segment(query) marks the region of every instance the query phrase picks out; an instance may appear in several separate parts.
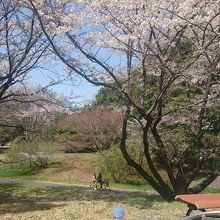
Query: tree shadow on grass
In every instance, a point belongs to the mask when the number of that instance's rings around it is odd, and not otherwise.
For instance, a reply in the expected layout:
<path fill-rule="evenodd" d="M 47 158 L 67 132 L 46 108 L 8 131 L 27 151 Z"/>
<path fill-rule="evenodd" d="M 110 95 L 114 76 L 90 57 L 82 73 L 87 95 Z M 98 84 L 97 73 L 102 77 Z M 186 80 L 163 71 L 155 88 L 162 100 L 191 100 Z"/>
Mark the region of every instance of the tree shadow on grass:
<path fill-rule="evenodd" d="M 149 208 L 153 206 L 155 202 L 156 203 L 164 202 L 164 201 L 159 195 L 155 194 L 147 194 L 149 195 L 144 194 L 144 195 L 126 192 L 112 191 L 106 191 L 105 190 L 101 191 L 83 192 L 71 191 L 69 195 L 76 200 L 81 201 L 100 201 L 105 201 L 110 203 L 115 202 L 125 203 L 132 206 L 138 206 L 141 208 Z M 63 195 L 66 192 L 62 192 Z"/>
<path fill-rule="evenodd" d="M 92 201 L 98 203 L 103 201 L 107 202 L 112 203 L 118 202 L 141 208 L 147 209 L 151 208 L 156 203 L 165 202 L 159 195 L 155 194 L 145 194 L 127 192 L 110 190 L 83 190 L 75 187 L 69 188 L 61 187 L 49 188 L 35 187 L 25 186 L 17 184 L 0 184 L 0 214 L 9 213 L 18 213 L 30 211 L 43 210 L 48 210 L 54 207 L 62 206 L 66 205 L 63 202 L 68 201 Z M 61 202 L 61 204 L 53 203 L 55 202 Z"/>
<path fill-rule="evenodd" d="M 52 200 L 47 201 L 47 196 L 41 196 L 40 199 L 35 194 L 38 190 L 34 187 L 25 187 L 21 185 L 17 184 L 0 184 L 0 215 L 8 213 L 21 213 L 26 212 L 37 211 L 50 210 L 51 208 L 64 206 L 66 204 L 54 204 Z M 44 200 L 41 199 L 44 198 Z"/>
<path fill-rule="evenodd" d="M 64 206 L 64 204 L 57 204 L 44 202 L 28 201 L 30 200 L 24 201 L 19 201 L 13 200 L 15 201 L 7 200 L 9 201 L 4 201 L 4 203 L 1 203 L 0 206 L 0 215 L 10 213 L 20 213 L 36 211 L 50 210 L 51 208 L 60 207 Z"/>

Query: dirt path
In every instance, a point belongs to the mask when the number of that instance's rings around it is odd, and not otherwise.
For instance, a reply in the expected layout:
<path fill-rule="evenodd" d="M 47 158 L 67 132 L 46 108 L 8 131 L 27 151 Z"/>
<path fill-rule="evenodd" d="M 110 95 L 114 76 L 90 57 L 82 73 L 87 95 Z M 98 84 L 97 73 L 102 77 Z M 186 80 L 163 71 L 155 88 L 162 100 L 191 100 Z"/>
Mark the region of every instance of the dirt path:
<path fill-rule="evenodd" d="M 68 189 L 76 191 L 90 192 L 95 191 L 84 185 L 69 184 L 53 182 L 42 181 L 28 180 L 13 179 L 5 178 L 0 178 L 0 184 L 16 184 L 30 186 L 40 187 L 45 188 L 64 189 L 68 190 Z M 109 190 L 102 190 L 106 193 L 116 194 L 139 195 L 157 195 L 159 196 L 156 192 L 152 191 L 133 190 L 119 189 L 114 189 L 116 188 Z"/>

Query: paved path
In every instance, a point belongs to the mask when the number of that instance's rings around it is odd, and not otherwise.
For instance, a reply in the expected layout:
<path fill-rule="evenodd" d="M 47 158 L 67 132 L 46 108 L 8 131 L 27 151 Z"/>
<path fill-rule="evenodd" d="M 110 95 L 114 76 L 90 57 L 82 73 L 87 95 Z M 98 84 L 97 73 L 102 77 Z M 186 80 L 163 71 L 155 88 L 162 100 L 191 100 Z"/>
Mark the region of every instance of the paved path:
<path fill-rule="evenodd" d="M 0 178 L 0 184 L 17 184 L 31 186 L 47 188 L 67 189 L 68 191 L 68 189 L 72 190 L 77 191 L 89 192 L 94 191 L 87 186 L 83 185 L 69 184 L 53 182 L 42 181 L 28 180 L 13 179 L 5 178 Z M 105 193 L 117 194 L 138 195 L 154 195 L 158 196 L 157 192 L 153 191 L 134 190 L 118 189 L 114 189 L 116 188 L 109 190 L 104 190 Z M 220 188 L 220 177 L 218 177 L 210 186 L 214 188 Z"/>
<path fill-rule="evenodd" d="M 217 177 L 215 181 L 214 181 L 208 186 L 215 188 L 220 188 L 220 176 L 218 177 Z"/>
<path fill-rule="evenodd" d="M 75 191 L 79 191 L 88 192 L 95 191 L 84 185 L 69 184 L 53 182 L 42 181 L 28 180 L 13 179 L 5 178 L 0 178 L 0 184 L 15 184 L 31 186 L 47 188 L 62 189 L 70 189 Z M 158 195 L 156 192 L 152 191 L 135 190 L 117 189 L 113 188 L 115 189 L 107 190 L 102 190 L 106 193 L 116 194 L 141 195 Z"/>

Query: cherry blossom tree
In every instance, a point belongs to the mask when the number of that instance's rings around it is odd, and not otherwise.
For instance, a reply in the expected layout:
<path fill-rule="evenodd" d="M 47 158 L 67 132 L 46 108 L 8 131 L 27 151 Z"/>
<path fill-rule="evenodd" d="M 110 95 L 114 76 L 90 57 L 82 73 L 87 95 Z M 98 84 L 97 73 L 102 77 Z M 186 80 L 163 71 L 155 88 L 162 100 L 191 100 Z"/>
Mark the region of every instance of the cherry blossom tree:
<path fill-rule="evenodd" d="M 15 1 L 8 0 L 0 2 L 0 75 L 0 105 L 10 101 L 25 102 L 34 102 L 37 104 L 36 98 L 38 93 L 46 92 L 48 88 L 63 81 L 64 79 L 57 76 L 50 78 L 45 86 L 39 86 L 37 91 L 36 87 L 30 90 L 30 81 L 28 81 L 30 72 L 34 69 L 42 70 L 49 60 L 51 53 L 48 48 L 49 44 L 42 31 L 36 16 L 30 7 L 22 1 Z"/>
<path fill-rule="evenodd" d="M 73 78 L 76 74 L 82 77 L 92 84 L 107 87 L 116 91 L 121 96 L 126 107 L 120 147 L 123 155 L 127 162 L 131 166 L 148 182 L 153 186 L 162 197 L 169 201 L 174 199 L 176 194 L 191 193 L 198 193 L 210 184 L 219 174 L 219 164 L 217 163 L 219 151 L 219 126 L 215 125 L 219 118 L 219 88 L 220 56 L 219 52 L 220 8 L 219 1 L 191 0 L 176 1 L 130 0 L 108 0 L 45 1 L 41 0 L 35 1 L 29 0 L 27 4 L 35 11 L 43 31 L 56 55 L 66 64 Z M 138 127 L 142 132 L 141 140 L 145 165 L 140 165 L 129 153 L 127 142 L 132 127 Z M 198 184 L 190 184 L 196 179 Z"/>
<path fill-rule="evenodd" d="M 34 91 L 40 91 L 40 88 L 26 85 L 26 92 L 30 93 L 35 94 L 31 96 L 29 100 L 27 98 L 21 99 L 21 96 L 19 102 L 15 101 L 6 102 L 0 106 L 0 141 L 0 145 L 4 145 L 12 141 L 17 138 L 19 139 L 28 140 L 36 139 L 36 137 L 40 137 L 45 140 L 48 140 L 52 139 L 52 131 L 54 123 L 56 119 L 57 115 L 68 111 L 69 103 L 67 97 L 63 97 L 48 89 L 45 91 L 38 92 L 36 95 Z M 15 92 L 16 94 L 19 92 Z"/>
<path fill-rule="evenodd" d="M 50 57 L 49 44 L 41 29 L 37 17 L 24 1 L 9 0 L 0 1 L 0 146 L 14 140 L 17 136 L 26 134 L 26 138 L 31 135 L 36 137 L 36 135 L 49 136 L 49 132 L 48 132 L 55 114 L 64 106 L 65 99 L 57 100 L 58 96 L 53 93 L 49 88 L 54 85 L 64 81 L 66 77 L 63 78 L 51 76 L 46 85 L 34 86 L 30 85 L 29 77 L 32 70 L 37 68 L 41 70 Z M 0 160 L 3 163 L 9 163 L 6 161 Z"/>
<path fill-rule="evenodd" d="M 66 79 L 66 77 L 62 78 L 57 76 L 51 77 L 45 85 L 33 86 L 30 83 L 30 72 L 34 69 L 42 70 L 45 65 L 49 60 L 51 53 L 49 50 L 49 44 L 40 26 L 37 18 L 32 9 L 22 1 L 5 0 L 0 2 L 0 110 L 1 114 L 0 119 L 0 126 L 3 131 L 12 128 L 17 129 L 21 120 L 32 119 L 32 127 L 35 121 L 36 123 L 36 116 L 39 120 L 41 112 L 45 112 L 48 114 L 55 105 L 57 109 L 59 109 L 58 105 L 63 104 L 63 100 L 57 100 L 57 95 L 54 95 L 49 88 L 54 85 L 59 83 Z M 36 129 L 26 127 L 26 130 L 34 132 Z"/>
<path fill-rule="evenodd" d="M 10 100 L 16 99 L 27 94 L 14 94 L 16 84 L 17 85 L 22 85 L 25 87 L 24 81 L 27 75 L 27 73 L 35 67 L 47 48 L 48 44 L 43 37 L 42 32 L 36 24 L 36 18 L 33 13 L 29 10 L 24 11 L 17 1 L 3 1 L 0 5 L 0 9 L 1 13 L 0 18 L 0 43 L 1 47 L 0 54 L 0 60 L 1 64 L 0 69 L 0 102 L 2 103 L 6 102 Z"/>

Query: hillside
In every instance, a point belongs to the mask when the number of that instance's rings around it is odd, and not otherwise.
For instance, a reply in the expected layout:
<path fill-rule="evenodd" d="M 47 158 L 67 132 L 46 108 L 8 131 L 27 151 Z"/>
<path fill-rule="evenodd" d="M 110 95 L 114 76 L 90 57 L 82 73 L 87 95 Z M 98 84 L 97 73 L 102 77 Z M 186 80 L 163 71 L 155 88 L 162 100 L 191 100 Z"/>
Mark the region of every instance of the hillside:
<path fill-rule="evenodd" d="M 63 153 L 55 153 L 51 159 L 52 163 L 48 168 L 40 170 L 36 172 L 22 172 L 16 169 L 12 171 L 8 166 L 4 165 L 0 165 L 0 176 L 5 177 L 17 178 L 32 179 L 49 181 L 85 183 L 86 185 L 91 180 L 93 172 L 99 172 L 96 162 L 102 156 L 98 153 L 73 153 L 69 154 Z M 6 155 L 0 153 L 0 159 L 5 159 Z"/>

